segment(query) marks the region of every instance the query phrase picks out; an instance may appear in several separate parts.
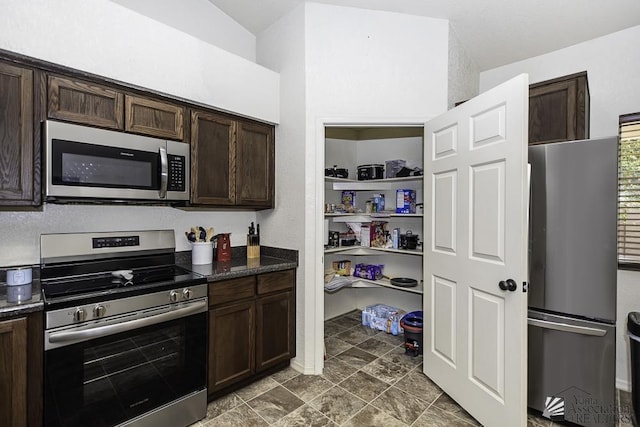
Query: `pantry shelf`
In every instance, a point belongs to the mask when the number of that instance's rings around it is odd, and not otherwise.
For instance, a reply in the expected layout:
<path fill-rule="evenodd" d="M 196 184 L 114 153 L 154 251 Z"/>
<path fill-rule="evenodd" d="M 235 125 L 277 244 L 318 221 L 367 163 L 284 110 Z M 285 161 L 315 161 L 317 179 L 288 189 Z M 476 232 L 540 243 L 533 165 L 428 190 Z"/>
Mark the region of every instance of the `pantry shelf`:
<path fill-rule="evenodd" d="M 394 190 L 399 188 L 408 187 L 413 189 L 422 188 L 424 180 L 424 176 L 409 176 L 411 177 L 392 178 L 373 180 L 367 180 L 359 181 L 339 178 L 325 177 L 325 182 L 332 182 L 332 190 L 358 190 L 367 191 L 390 190 Z"/>
<path fill-rule="evenodd" d="M 354 277 L 350 276 L 351 285 L 348 287 L 357 288 L 366 288 L 381 287 L 393 289 L 416 294 L 423 294 L 422 285 L 420 281 L 417 287 L 404 287 L 396 286 L 391 284 L 389 279 L 370 280 L 361 278 Z"/>
<path fill-rule="evenodd" d="M 395 253 L 408 255 L 421 256 L 424 254 L 421 250 L 383 248 L 373 247 L 351 246 L 346 247 L 342 247 L 325 249 L 325 254 L 342 253 L 346 255 L 364 255 L 362 256 L 371 255 L 382 255 L 385 253 Z"/>
<path fill-rule="evenodd" d="M 367 222 L 389 218 L 423 218 L 423 213 L 415 214 L 404 214 L 392 212 L 382 212 L 372 213 L 326 213 L 324 217 L 331 217 L 334 222 Z"/>

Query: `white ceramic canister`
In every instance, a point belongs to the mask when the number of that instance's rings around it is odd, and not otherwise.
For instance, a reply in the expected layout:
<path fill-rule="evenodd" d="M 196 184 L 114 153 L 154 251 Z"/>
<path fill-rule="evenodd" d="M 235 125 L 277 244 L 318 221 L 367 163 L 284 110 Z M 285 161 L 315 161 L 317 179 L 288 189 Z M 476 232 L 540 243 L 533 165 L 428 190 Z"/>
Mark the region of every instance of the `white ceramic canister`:
<path fill-rule="evenodd" d="M 211 264 L 213 261 L 213 242 L 192 242 L 192 265 L 200 265 Z"/>
<path fill-rule="evenodd" d="M 11 269 L 7 270 L 6 275 L 6 282 L 8 286 L 20 286 L 22 285 L 31 284 L 32 280 L 32 269 L 29 267 L 25 268 L 21 268 Z"/>

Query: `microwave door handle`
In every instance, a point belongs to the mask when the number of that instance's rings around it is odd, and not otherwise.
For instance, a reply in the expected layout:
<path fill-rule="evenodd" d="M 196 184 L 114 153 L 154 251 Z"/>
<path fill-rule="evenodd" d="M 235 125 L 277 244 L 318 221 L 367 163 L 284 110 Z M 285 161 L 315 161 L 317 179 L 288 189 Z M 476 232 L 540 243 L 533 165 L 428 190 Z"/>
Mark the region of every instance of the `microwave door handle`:
<path fill-rule="evenodd" d="M 160 169 L 160 184 L 159 197 L 162 199 L 166 198 L 167 193 L 168 181 L 168 160 L 166 148 L 160 146 L 159 150 L 161 171 Z"/>

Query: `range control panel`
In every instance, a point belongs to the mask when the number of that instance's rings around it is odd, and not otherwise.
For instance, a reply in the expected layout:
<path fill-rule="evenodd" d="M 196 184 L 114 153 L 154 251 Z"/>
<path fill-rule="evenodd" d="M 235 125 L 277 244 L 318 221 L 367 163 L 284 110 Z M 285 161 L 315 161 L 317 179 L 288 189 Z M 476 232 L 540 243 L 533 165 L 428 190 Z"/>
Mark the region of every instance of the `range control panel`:
<path fill-rule="evenodd" d="M 120 236 L 118 237 L 101 237 L 92 239 L 92 246 L 94 249 L 97 248 L 117 247 L 140 246 L 140 236 Z"/>

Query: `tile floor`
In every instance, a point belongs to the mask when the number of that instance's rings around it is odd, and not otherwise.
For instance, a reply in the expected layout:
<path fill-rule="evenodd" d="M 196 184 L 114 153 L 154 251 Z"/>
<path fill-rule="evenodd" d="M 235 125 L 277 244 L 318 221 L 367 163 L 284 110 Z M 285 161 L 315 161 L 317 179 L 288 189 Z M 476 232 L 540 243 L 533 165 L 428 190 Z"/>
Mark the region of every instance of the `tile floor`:
<path fill-rule="evenodd" d="M 481 425 L 422 373 L 422 356 L 414 357 L 405 354 L 402 336 L 394 336 L 361 326 L 360 311 L 353 311 L 325 322 L 325 343 L 327 356 L 323 376 L 303 375 L 292 369 L 288 368 L 211 402 L 208 406 L 207 417 L 191 427 L 240 426 L 246 427 L 261 426 L 346 426 L 389 427 L 402 426 L 467 427 Z M 533 414 L 529 414 L 528 427 L 547 427 L 560 425 Z M 630 405 L 629 393 L 622 392 L 620 397 L 621 405 Z M 619 426 L 632 426 L 622 422 Z"/>

